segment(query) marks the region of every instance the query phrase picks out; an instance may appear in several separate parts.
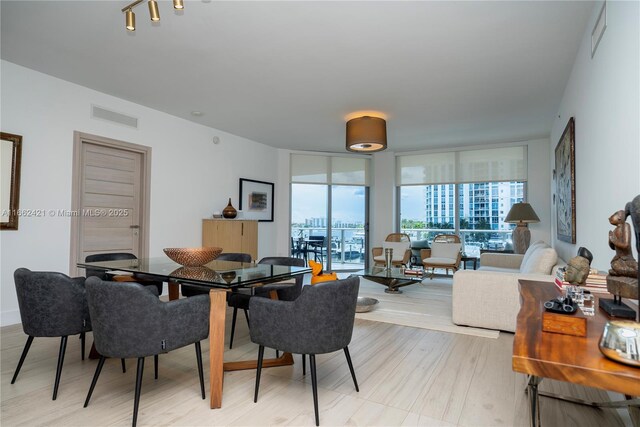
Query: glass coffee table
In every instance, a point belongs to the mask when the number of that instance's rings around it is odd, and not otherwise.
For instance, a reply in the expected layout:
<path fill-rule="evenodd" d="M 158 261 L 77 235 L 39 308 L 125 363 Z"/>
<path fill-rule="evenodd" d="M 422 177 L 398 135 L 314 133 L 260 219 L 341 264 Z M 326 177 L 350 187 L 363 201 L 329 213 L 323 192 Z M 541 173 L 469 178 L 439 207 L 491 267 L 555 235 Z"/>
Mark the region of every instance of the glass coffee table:
<path fill-rule="evenodd" d="M 423 275 L 409 275 L 404 273 L 405 269 L 397 268 L 386 269 L 383 267 L 378 267 L 374 266 L 364 270 L 354 273 L 355 276 L 360 276 L 372 281 L 386 286 L 385 293 L 396 294 L 402 293 L 403 292 L 398 288 L 417 283 L 420 283 L 423 279 Z"/>

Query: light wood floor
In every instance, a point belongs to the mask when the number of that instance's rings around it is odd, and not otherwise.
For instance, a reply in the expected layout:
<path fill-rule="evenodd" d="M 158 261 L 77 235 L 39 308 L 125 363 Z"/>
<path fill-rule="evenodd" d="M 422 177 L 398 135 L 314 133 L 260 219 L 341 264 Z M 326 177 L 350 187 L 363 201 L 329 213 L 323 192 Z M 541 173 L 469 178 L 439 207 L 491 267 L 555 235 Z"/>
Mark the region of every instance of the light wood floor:
<path fill-rule="evenodd" d="M 501 333 L 499 339 L 492 339 L 420 329 L 357 319 L 350 349 L 360 387 L 359 394 L 354 389 L 343 352 L 317 356 L 321 425 L 382 425 L 389 426 L 474 425 L 528 426 L 528 407 L 524 391 L 525 377 L 511 371 L 512 334 Z M 10 381 L 26 339 L 19 325 L 1 328 L 1 426 L 35 425 L 77 426 L 130 425 L 135 377 L 135 360 L 129 360 L 127 374 L 121 373 L 119 360 L 107 360 L 89 407 L 82 407 L 97 361 L 91 360 L 81 361 L 78 337 L 70 338 L 57 401 L 51 399 L 59 339 L 36 338 L 16 383 L 11 386 Z M 191 346 L 160 356 L 160 379 L 153 380 L 153 358 L 147 359 L 138 421 L 138 425 L 299 425 L 314 426 L 310 374 L 303 378 L 299 355 L 294 366 L 264 369 L 258 403 L 252 403 L 255 371 L 240 371 L 225 374 L 223 409 L 213 410 L 208 409 L 208 401 L 200 398 L 194 348 Z M 541 398 L 542 424 L 546 426 L 622 426 L 624 422 L 617 412 L 597 409 Z M 239 315 L 235 349 L 224 352 L 226 361 L 256 358 L 257 347 L 250 343 L 244 317 Z M 601 391 L 547 380 L 542 383 L 542 389 L 571 395 L 585 399 L 608 400 L 607 394 Z M 208 352 L 204 355 L 206 372 Z M 205 341 L 203 351 L 209 347 Z"/>

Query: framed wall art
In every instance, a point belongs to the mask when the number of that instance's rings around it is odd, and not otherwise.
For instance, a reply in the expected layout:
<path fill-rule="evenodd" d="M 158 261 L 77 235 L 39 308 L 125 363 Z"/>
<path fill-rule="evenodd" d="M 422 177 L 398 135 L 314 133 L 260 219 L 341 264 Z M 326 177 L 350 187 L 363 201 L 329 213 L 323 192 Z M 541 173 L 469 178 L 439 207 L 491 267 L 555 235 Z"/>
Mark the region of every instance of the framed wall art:
<path fill-rule="evenodd" d="M 575 124 L 573 116 L 569 121 L 555 149 L 555 199 L 557 222 L 557 238 L 563 241 L 576 244 L 576 214 L 575 191 Z"/>
<path fill-rule="evenodd" d="M 273 222 L 274 212 L 274 184 L 267 182 L 240 178 L 239 183 L 239 208 L 243 213 L 242 219 L 255 220 L 263 222 Z"/>
<path fill-rule="evenodd" d="M 0 193 L 0 230 L 18 230 L 19 208 L 21 161 L 22 136 L 3 132 L 0 132 L 0 184 L 1 188 Z"/>

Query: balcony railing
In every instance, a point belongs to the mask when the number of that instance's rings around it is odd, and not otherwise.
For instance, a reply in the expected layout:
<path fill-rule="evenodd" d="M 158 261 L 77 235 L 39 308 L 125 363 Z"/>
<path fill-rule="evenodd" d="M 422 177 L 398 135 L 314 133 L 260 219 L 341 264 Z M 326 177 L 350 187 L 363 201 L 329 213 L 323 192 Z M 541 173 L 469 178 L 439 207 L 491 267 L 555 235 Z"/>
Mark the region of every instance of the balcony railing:
<path fill-rule="evenodd" d="M 468 256 L 474 256 L 479 257 L 481 249 L 496 250 L 512 250 L 512 230 L 481 230 L 461 229 L 459 235 L 462 242 L 463 252 Z M 412 241 L 419 240 L 426 240 L 430 243 L 436 235 L 443 234 L 452 234 L 456 231 L 452 229 L 402 229 L 401 232 L 408 234 Z"/>
<path fill-rule="evenodd" d="M 347 269 L 360 269 L 364 267 L 365 258 L 367 255 L 365 251 L 365 236 L 363 227 L 332 227 L 332 235 L 330 241 L 326 241 L 322 251 L 324 263 L 326 268 L 326 260 L 327 252 L 330 248 L 332 267 L 333 270 Z M 294 227 L 291 228 L 291 235 L 294 246 L 309 239 L 310 236 L 327 236 L 327 229 L 320 227 Z"/>

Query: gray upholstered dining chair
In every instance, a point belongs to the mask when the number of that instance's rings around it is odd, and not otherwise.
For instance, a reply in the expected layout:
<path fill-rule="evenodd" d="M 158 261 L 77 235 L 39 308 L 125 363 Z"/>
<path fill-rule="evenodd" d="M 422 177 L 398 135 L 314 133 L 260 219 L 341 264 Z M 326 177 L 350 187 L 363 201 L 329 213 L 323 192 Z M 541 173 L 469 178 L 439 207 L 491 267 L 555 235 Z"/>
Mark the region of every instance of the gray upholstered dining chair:
<path fill-rule="evenodd" d="M 265 347 L 276 348 L 286 352 L 305 355 L 309 355 L 316 425 L 319 425 L 316 366 L 315 355 L 333 352 L 341 349 L 344 351 L 356 390 L 359 390 L 354 370 L 348 349 L 352 336 L 359 285 L 359 278 L 355 277 L 331 282 L 325 282 L 306 287 L 296 301 L 282 301 L 263 298 L 252 298 L 250 304 L 251 317 L 250 328 L 251 340 L 259 345 L 254 401 L 257 402 L 264 351 Z"/>
<path fill-rule="evenodd" d="M 248 311 L 250 299 L 254 296 L 270 298 L 270 291 L 276 290 L 279 300 L 293 301 L 301 294 L 303 277 L 301 274 L 295 277 L 293 284 L 270 284 L 254 288 L 256 292 L 252 295 L 239 292 L 230 293 L 227 300 L 229 307 L 233 308 L 232 322 L 231 329 L 229 347 L 231 350 L 233 343 L 238 309 L 243 309 L 248 325 L 250 324 Z M 288 257 L 265 257 L 260 260 L 258 264 L 277 265 L 301 267 L 305 266 L 305 259 Z"/>
<path fill-rule="evenodd" d="M 90 255 L 85 258 L 85 262 L 101 262 L 127 260 L 135 260 L 139 259 L 135 255 L 130 253 L 117 252 L 115 253 L 103 253 Z M 145 286 L 151 292 L 157 296 L 161 295 L 163 290 L 163 283 L 161 280 L 157 280 L 151 276 L 142 274 L 136 274 L 129 279 Z M 110 277 L 105 270 L 93 268 L 86 268 L 85 273 L 86 277 L 98 277 L 103 280 L 108 280 Z M 155 378 L 158 379 L 158 358 L 156 354 L 154 358 L 154 364 Z M 126 373 L 126 363 L 124 358 L 121 359 L 122 372 Z"/>
<path fill-rule="evenodd" d="M 80 334 L 81 344 L 81 357 L 84 361 L 85 351 L 85 333 L 91 330 L 91 324 L 84 286 L 85 281 L 84 277 L 71 278 L 61 273 L 55 272 L 41 272 L 31 271 L 25 268 L 19 268 L 14 273 L 15 285 L 23 330 L 28 337 L 11 382 L 14 384 L 33 341 L 35 337 L 61 337 L 57 366 L 52 399 L 56 401 L 66 349 L 68 336 Z"/>
<path fill-rule="evenodd" d="M 222 252 L 216 259 L 216 261 L 228 261 L 246 263 L 251 263 L 252 258 L 250 254 L 246 253 L 226 253 Z M 207 294 L 210 292 L 204 289 L 183 284 L 181 287 L 181 291 L 182 295 L 188 297 L 196 295 Z"/>
<path fill-rule="evenodd" d="M 86 287 L 89 310 L 94 326 L 93 334 L 96 347 L 101 356 L 83 407 L 87 407 L 101 371 L 107 357 L 120 358 L 138 358 L 132 426 L 136 426 L 145 357 L 158 355 L 191 344 L 195 344 L 197 362 L 202 399 L 205 395 L 200 341 L 207 338 L 209 330 L 209 297 L 202 295 L 167 302 L 163 302 L 138 283 L 128 282 L 106 282 L 96 277 L 89 277 L 86 282 Z"/>

